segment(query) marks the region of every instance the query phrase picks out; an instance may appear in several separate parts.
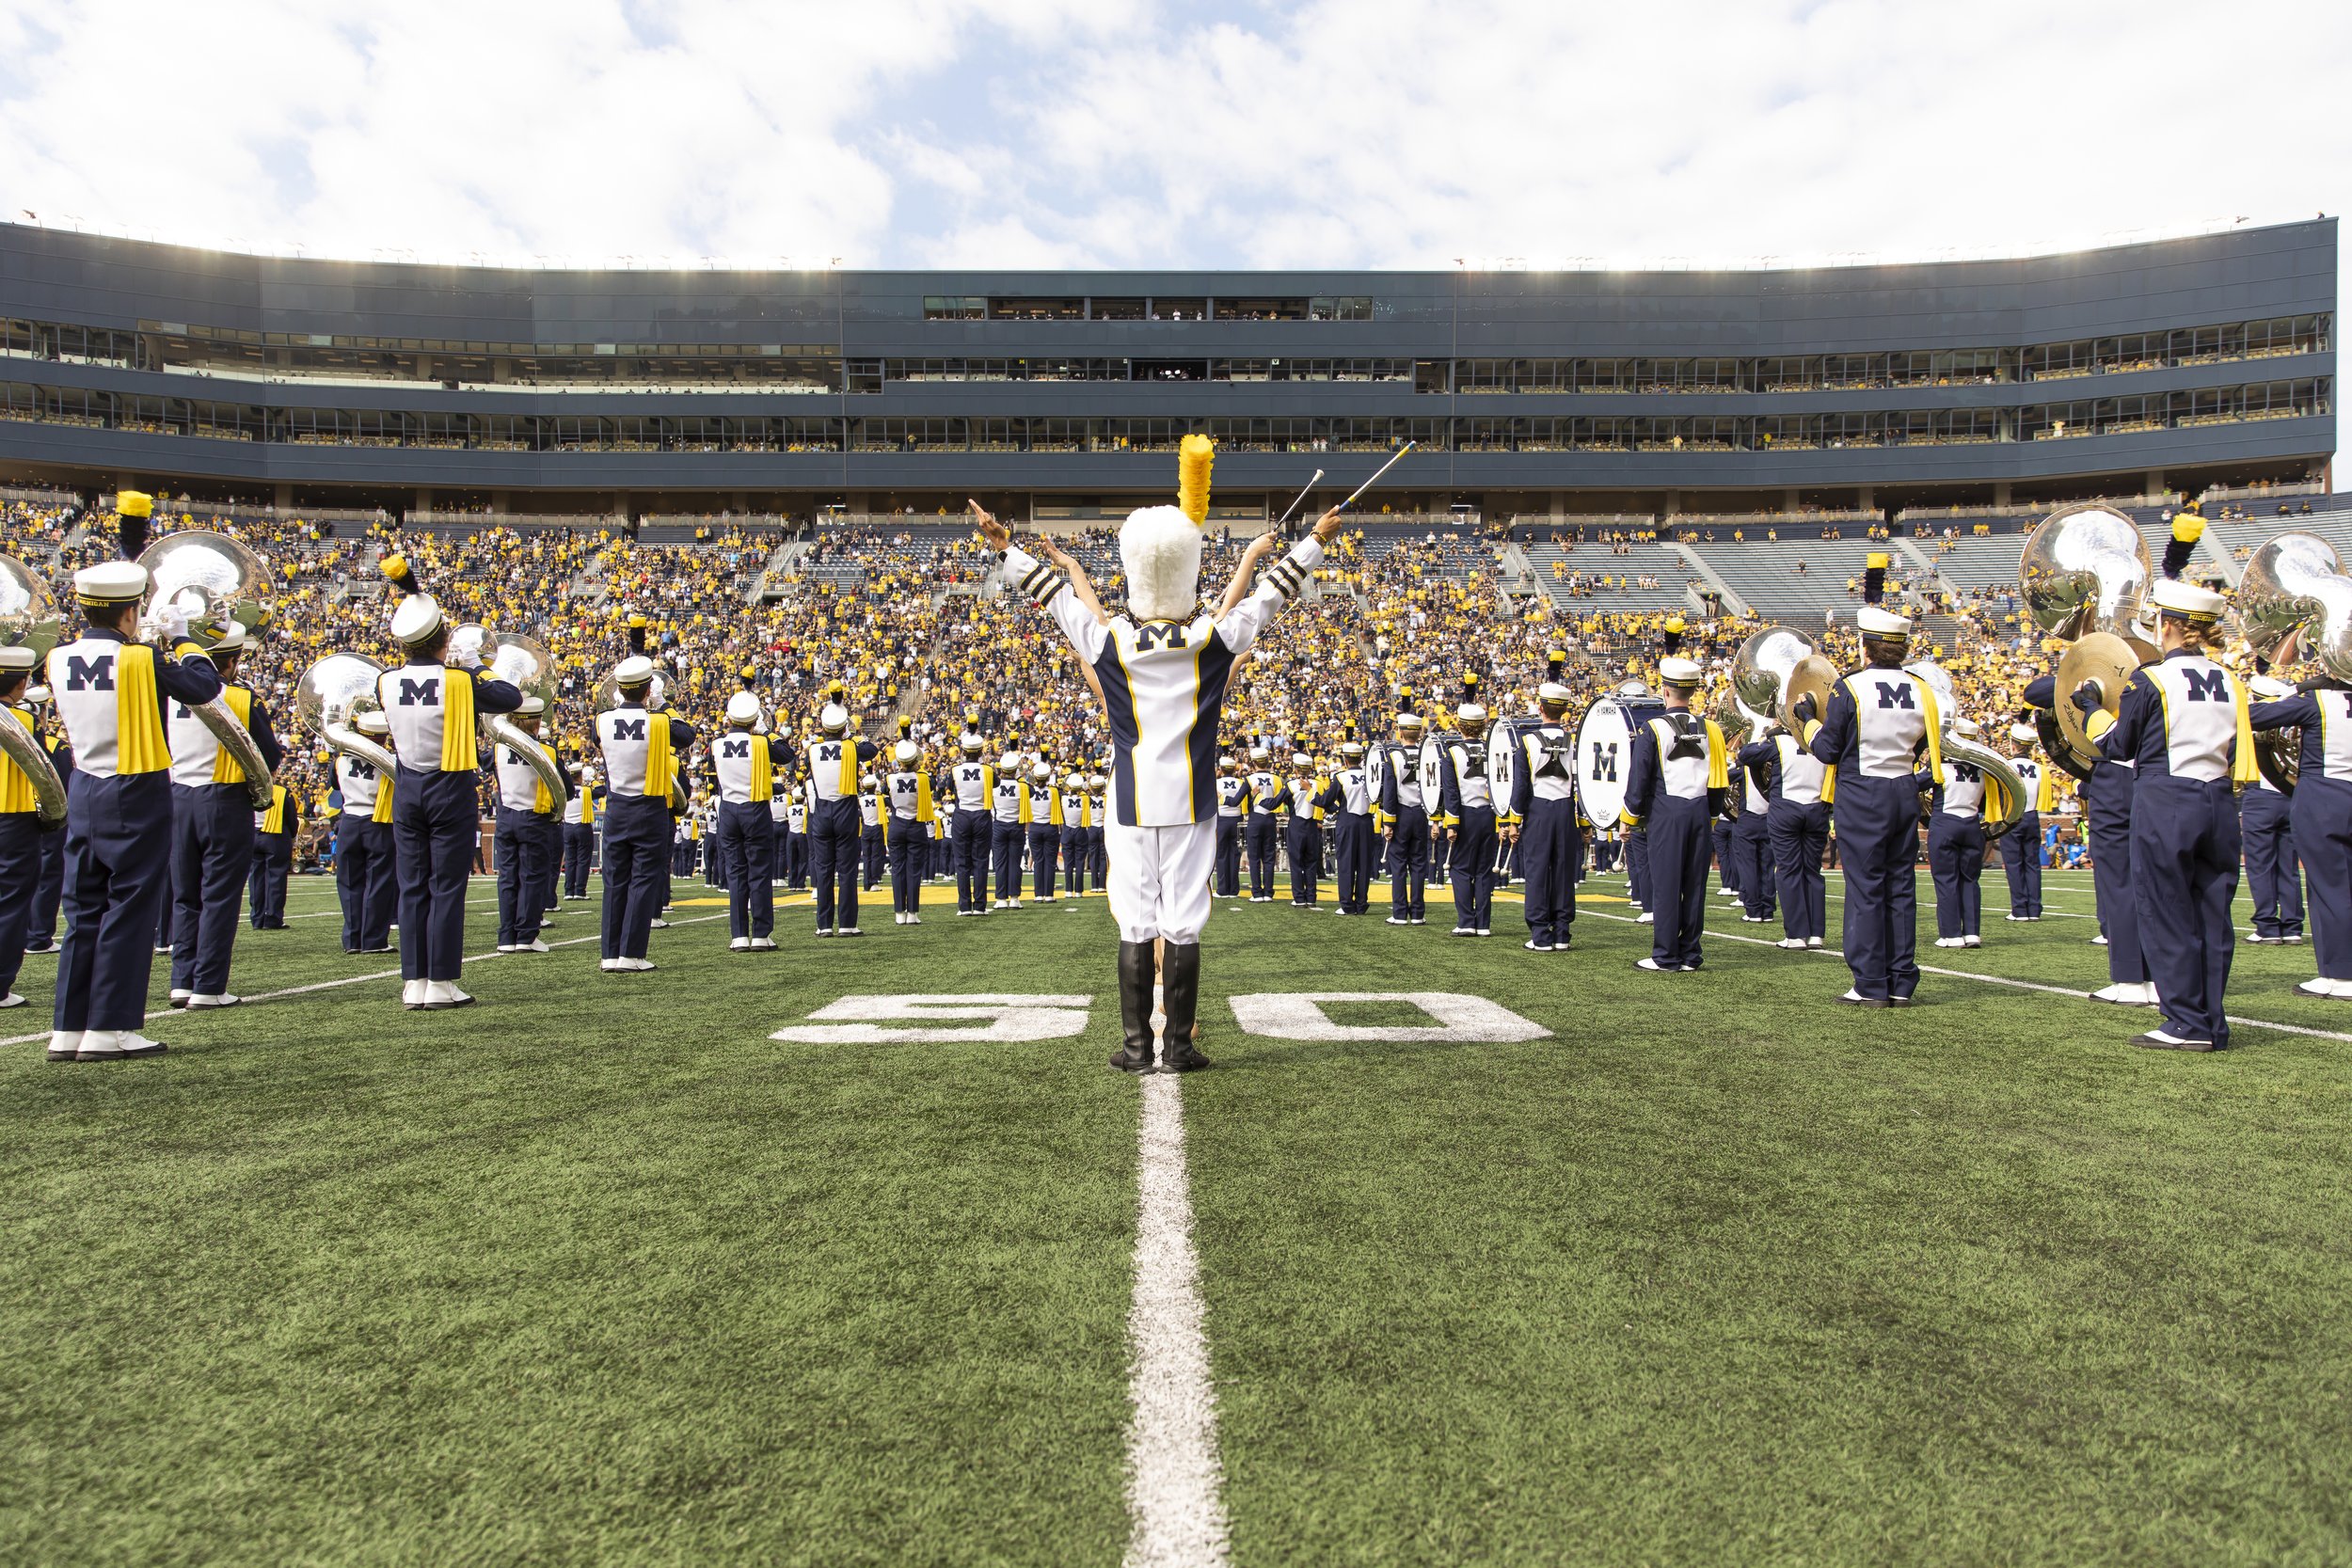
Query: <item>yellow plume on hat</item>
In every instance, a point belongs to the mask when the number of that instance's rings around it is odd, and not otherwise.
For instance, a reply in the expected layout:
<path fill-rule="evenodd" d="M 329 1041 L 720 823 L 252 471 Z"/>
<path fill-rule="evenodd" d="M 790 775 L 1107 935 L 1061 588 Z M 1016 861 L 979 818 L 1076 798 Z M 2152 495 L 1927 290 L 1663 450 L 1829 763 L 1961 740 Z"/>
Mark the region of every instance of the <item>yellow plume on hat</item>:
<path fill-rule="evenodd" d="M 1204 435 L 1191 434 L 1183 437 L 1179 451 L 1180 471 L 1178 507 L 1198 527 L 1205 525 L 1209 506 L 1214 447 L 1212 440 Z"/>

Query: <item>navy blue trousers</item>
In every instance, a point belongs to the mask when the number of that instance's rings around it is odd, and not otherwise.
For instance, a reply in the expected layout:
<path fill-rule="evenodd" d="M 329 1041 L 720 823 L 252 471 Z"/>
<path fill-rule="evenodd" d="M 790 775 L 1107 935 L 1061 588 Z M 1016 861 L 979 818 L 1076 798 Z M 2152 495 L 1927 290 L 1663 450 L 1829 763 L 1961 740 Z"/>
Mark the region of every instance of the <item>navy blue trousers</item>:
<path fill-rule="evenodd" d="M 930 826 L 920 821 L 894 818 L 889 827 L 889 846 L 894 913 L 919 913 L 921 887 L 930 850 Z"/>
<path fill-rule="evenodd" d="M 1369 814 L 1342 811 L 1334 820 L 1332 832 L 1339 908 L 1350 913 L 1361 914 L 1369 910 L 1375 842 Z"/>
<path fill-rule="evenodd" d="M 1319 873 L 1321 862 L 1321 826 L 1311 817 L 1294 817 L 1287 825 L 1287 847 L 1289 855 L 1291 901 L 1295 905 L 1313 905 L 1319 896 Z"/>
<path fill-rule="evenodd" d="M 1454 832 L 1450 878 L 1456 915 L 1456 927 L 1489 928 L 1491 924 L 1491 896 L 1501 876 L 1493 870 L 1499 847 L 1491 807 L 1464 806 Z"/>
<path fill-rule="evenodd" d="M 1391 896 L 1391 917 L 1419 918 L 1424 917 L 1425 889 L 1431 848 L 1425 809 L 1406 804 L 1391 820 L 1388 862 Z"/>
<path fill-rule="evenodd" d="M 168 941 L 173 949 L 170 970 L 171 988 L 206 995 L 223 994 L 228 989 L 236 927 L 257 843 L 253 806 L 244 784 L 173 785 L 172 890 L 174 908 Z"/>
<path fill-rule="evenodd" d="M 2111 762 L 2100 762 L 2082 788 L 2090 846 L 2092 854 L 2097 912 L 2107 942 L 2106 954 L 2111 983 L 2139 985 L 2151 978 L 2143 953 L 2132 879 L 2132 820 L 2135 779 L 2132 769 Z"/>
<path fill-rule="evenodd" d="M 1525 912 L 1532 941 L 1558 945 L 1568 942 L 1575 914 L 1575 879 L 1581 856 L 1581 818 L 1573 800 L 1534 798 L 1519 831 L 1520 863 L 1525 877 Z"/>
<path fill-rule="evenodd" d="M 773 868 L 775 826 L 768 802 L 737 803 L 723 801 L 719 806 L 713 842 L 724 863 L 728 896 L 730 938 L 771 938 L 773 927 Z"/>
<path fill-rule="evenodd" d="M 1648 882 L 1654 895 L 1652 958 L 1662 967 L 1695 969 L 1702 965 L 1707 875 L 1713 847 L 1710 814 L 1707 798 L 1685 799 L 1660 793 L 1643 823 Z"/>
<path fill-rule="evenodd" d="M 871 891 L 880 886 L 886 874 L 888 862 L 885 833 L 879 822 L 874 826 L 861 828 L 862 875 L 863 891 Z"/>
<path fill-rule="evenodd" d="M 1218 816 L 1215 829 L 1214 888 L 1216 895 L 1229 897 L 1239 896 L 1241 817 Z"/>
<path fill-rule="evenodd" d="M 20 972 L 33 910 L 33 896 L 41 875 L 44 841 L 58 835 L 40 832 L 35 824 L 35 814 L 29 811 L 0 814 L 0 996 L 9 993 Z"/>
<path fill-rule="evenodd" d="M 1836 816 L 1845 897 L 1842 945 L 1857 993 L 1867 998 L 1908 998 L 1917 986 L 1915 871 L 1919 795 L 1910 777 L 1884 779 L 1858 775 L 1836 780 Z"/>
<path fill-rule="evenodd" d="M 2302 934 L 2304 923 L 2303 896 L 2289 798 L 2270 789 L 2249 787 L 2240 799 L 2241 825 L 2245 866 L 2253 910 L 2253 933 L 2262 938 Z"/>
<path fill-rule="evenodd" d="M 528 944 L 539 935 L 547 888 L 546 864 L 555 848 L 554 840 L 561 825 L 554 817 L 535 812 L 519 812 L 501 806 L 497 810 L 495 847 L 498 886 L 498 945 Z"/>
<path fill-rule="evenodd" d="M 954 818 L 952 832 L 959 911 L 986 910 L 989 906 L 989 878 L 993 820 L 985 812 L 959 811 Z"/>
<path fill-rule="evenodd" d="M 1018 899 L 1022 892 L 1021 864 L 1025 830 L 1022 824 L 998 822 L 991 820 L 991 840 L 993 873 L 993 898 L 999 902 Z"/>
<path fill-rule="evenodd" d="M 1721 886 L 1734 892 L 1743 891 L 1739 878 L 1739 867 L 1733 852 L 1734 824 L 1717 817 L 1709 826 L 1713 853 Z"/>
<path fill-rule="evenodd" d="M 65 832 L 60 829 L 41 836 L 41 866 L 29 914 L 27 931 L 27 947 L 44 949 L 54 945 L 63 891 L 66 858 L 64 850 Z"/>
<path fill-rule="evenodd" d="M 2184 1039 L 2211 1040 L 2217 1049 L 2229 1043 L 2225 993 L 2235 941 L 2230 909 L 2238 884 L 2241 838 L 2237 806 L 2229 779 L 2207 783 L 2153 774 L 2136 781 L 2133 792 L 2130 874 L 2137 922 L 2168 1032 Z"/>
<path fill-rule="evenodd" d="M 144 1019 L 170 846 L 171 799 L 168 773 L 159 771 L 125 777 L 103 778 L 77 771 L 71 784 L 66 837 L 65 935 L 59 958 L 52 1028 L 64 1032 L 136 1030 Z"/>
<path fill-rule="evenodd" d="M 1737 873 L 1736 887 L 1740 891 L 1743 912 L 1759 919 L 1768 919 L 1777 911 L 1776 886 L 1767 812 L 1744 812 L 1731 826 L 1731 855 Z"/>
<path fill-rule="evenodd" d="M 465 936 L 467 881 L 477 853 L 479 833 L 477 776 L 471 772 L 413 770 L 403 766 L 396 775 L 392 823 L 399 900 L 403 979 L 454 982 L 460 972 Z"/>
<path fill-rule="evenodd" d="M 1796 939 L 1826 938 L 1826 896 L 1822 862 L 1829 835 L 1830 811 L 1828 804 L 1772 801 L 1766 816 L 1785 937 Z"/>
<path fill-rule="evenodd" d="M 1055 895 L 1063 830 L 1048 823 L 1031 825 L 1028 834 L 1033 895 L 1041 901 Z"/>
<path fill-rule="evenodd" d="M 819 802 L 812 813 L 810 839 L 818 930 L 857 928 L 858 876 L 862 826 L 858 800 L 852 796 Z"/>
<path fill-rule="evenodd" d="M 336 879 L 343 917 L 342 944 L 346 951 L 376 951 L 388 948 L 395 907 L 396 886 L 392 831 L 389 823 L 376 823 L 367 812 L 345 811 L 336 821 Z"/>
<path fill-rule="evenodd" d="M 1981 935 L 1981 876 L 1986 842 L 1981 820 L 1938 811 L 1931 816 L 1929 826 L 1929 862 L 1935 895 L 1938 938 Z"/>
<path fill-rule="evenodd" d="M 1274 874 L 1277 858 L 1277 823 L 1274 814 L 1252 811 L 1245 819 L 1245 831 L 1250 872 L 1250 895 L 1252 898 L 1271 898 L 1274 892 Z"/>
<path fill-rule="evenodd" d="M 604 819 L 602 868 L 604 881 L 600 955 L 605 959 L 645 957 L 652 922 L 660 909 L 672 840 L 671 817 L 666 800 L 660 798 L 609 796 Z M 404 958 L 408 949 L 408 927 L 403 923 Z"/>
<path fill-rule="evenodd" d="M 2028 812 L 1997 842 L 2010 889 L 2010 914 L 2021 917 L 2038 917 L 2042 914 L 2042 832 L 2038 812 Z"/>
<path fill-rule="evenodd" d="M 1625 836 L 1625 857 L 1628 874 L 1629 897 L 1633 908 L 1646 911 L 1651 910 L 1652 880 L 1646 824 L 1629 827 Z"/>
<path fill-rule="evenodd" d="M 2318 777 L 2306 772 L 2294 795 L 2291 813 L 2296 855 L 2309 873 L 2312 943 L 2319 976 L 2352 981 L 2352 784 Z"/>
<path fill-rule="evenodd" d="M 284 928 L 287 891 L 294 859 L 294 836 L 288 833 L 271 834 L 257 832 L 249 862 L 248 904 L 250 919 L 255 928 Z"/>
<path fill-rule="evenodd" d="M 569 823 L 563 827 L 564 851 L 563 876 L 564 893 L 567 897 L 580 898 L 586 896 L 595 852 L 596 828 L 589 823 Z"/>
<path fill-rule="evenodd" d="M 1060 851 L 1065 894 L 1076 897 L 1085 891 L 1085 874 L 1090 851 L 1092 829 L 1081 827 L 1067 827 L 1061 832 Z"/>

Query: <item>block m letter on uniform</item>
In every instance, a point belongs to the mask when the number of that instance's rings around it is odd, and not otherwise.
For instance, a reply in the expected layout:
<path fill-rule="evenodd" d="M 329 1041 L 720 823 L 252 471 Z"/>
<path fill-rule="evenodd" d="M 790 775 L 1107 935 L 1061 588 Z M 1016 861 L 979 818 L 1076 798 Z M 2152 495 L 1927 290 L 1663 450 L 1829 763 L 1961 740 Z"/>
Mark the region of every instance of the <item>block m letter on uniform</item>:
<path fill-rule="evenodd" d="M 2226 673 L 2218 668 L 2210 671 L 2189 670 L 2184 672 L 2186 683 L 2185 696 L 2188 701 L 2197 702 L 2228 700 Z"/>
<path fill-rule="evenodd" d="M 69 655 L 67 658 L 67 689 L 72 690 L 115 690 L 114 669 L 114 655 L 103 655 L 87 661 L 79 655 Z"/>
<path fill-rule="evenodd" d="M 1907 682 L 1886 683 L 1878 681 L 1875 685 L 1879 697 L 1879 706 L 1883 709 L 1899 708 L 1915 709 L 1913 686 Z"/>
<path fill-rule="evenodd" d="M 437 677 L 421 680 L 413 680 L 404 676 L 400 678 L 398 702 L 402 705 L 416 705 L 436 703 L 439 700 L 439 683 Z"/>
<path fill-rule="evenodd" d="M 642 740 L 647 738 L 647 721 L 643 717 L 632 719 L 616 719 L 613 723 L 613 738 L 620 740 Z"/>

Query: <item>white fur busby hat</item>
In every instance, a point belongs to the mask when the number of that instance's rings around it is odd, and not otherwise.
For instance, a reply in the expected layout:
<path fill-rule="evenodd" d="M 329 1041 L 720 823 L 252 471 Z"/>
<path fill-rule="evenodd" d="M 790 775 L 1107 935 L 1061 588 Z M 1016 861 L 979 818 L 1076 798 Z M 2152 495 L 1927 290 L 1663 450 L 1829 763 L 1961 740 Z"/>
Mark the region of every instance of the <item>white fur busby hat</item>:
<path fill-rule="evenodd" d="M 1187 435 L 1180 445 L 1180 482 L 1178 505 L 1141 508 L 1130 514 L 1120 531 L 1119 540 L 1130 611 L 1141 620 L 1175 620 L 1187 618 L 1200 607 L 1199 580 L 1214 447 L 1206 436 Z"/>

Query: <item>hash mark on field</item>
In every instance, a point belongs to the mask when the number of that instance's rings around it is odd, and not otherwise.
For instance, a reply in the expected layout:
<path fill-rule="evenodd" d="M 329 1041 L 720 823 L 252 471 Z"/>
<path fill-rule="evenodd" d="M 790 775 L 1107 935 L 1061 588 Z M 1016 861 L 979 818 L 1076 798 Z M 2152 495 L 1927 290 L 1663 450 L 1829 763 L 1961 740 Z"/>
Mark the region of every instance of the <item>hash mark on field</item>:
<path fill-rule="evenodd" d="M 1222 1473 L 1216 1447 L 1215 1400 L 1204 1333 L 1186 1166 L 1180 1078 L 1149 1073 L 1141 1079 L 1137 1229 L 1134 1295 L 1129 1321 L 1132 1364 L 1128 1498 L 1132 1526 L 1125 1568 L 1219 1568 L 1228 1561 L 1228 1523 L 1221 1496 Z"/>

